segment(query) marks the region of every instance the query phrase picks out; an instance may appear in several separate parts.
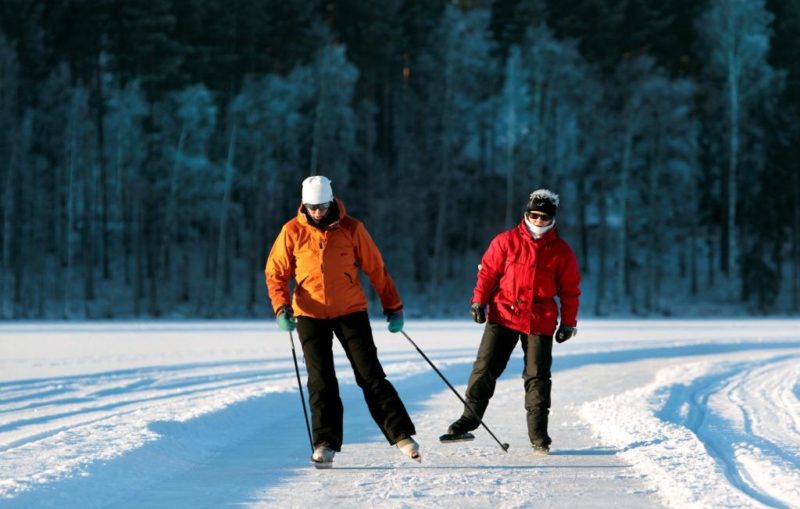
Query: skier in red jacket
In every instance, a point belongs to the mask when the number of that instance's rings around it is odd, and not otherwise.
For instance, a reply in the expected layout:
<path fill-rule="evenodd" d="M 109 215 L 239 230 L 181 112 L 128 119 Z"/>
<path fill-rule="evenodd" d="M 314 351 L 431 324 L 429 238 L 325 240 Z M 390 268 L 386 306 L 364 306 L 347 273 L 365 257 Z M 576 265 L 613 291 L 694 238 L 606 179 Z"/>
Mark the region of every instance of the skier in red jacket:
<path fill-rule="evenodd" d="M 576 334 L 580 289 L 580 275 L 576 256 L 568 244 L 558 236 L 555 218 L 559 203 L 558 195 L 546 189 L 538 189 L 530 195 L 524 217 L 518 226 L 495 237 L 481 260 L 470 310 L 473 320 L 480 324 L 487 322 L 468 384 L 465 398 L 477 416 L 466 406 L 460 419 L 451 424 L 443 440 L 467 440 L 473 438 L 469 432 L 477 428 L 494 392 L 496 381 L 504 370 L 519 339 L 524 351 L 524 379 L 528 434 L 535 453 L 548 454 L 551 441 L 547 431 L 551 389 L 552 341 L 564 342 Z M 554 298 L 560 298 L 560 324 L 557 329 L 559 311 Z"/>

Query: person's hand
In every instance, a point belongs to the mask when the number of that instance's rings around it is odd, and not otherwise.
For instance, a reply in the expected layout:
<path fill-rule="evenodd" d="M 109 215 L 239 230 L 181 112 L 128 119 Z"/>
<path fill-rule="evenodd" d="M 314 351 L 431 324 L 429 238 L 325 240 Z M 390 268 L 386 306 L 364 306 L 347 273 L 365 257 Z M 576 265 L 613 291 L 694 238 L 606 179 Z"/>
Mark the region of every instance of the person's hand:
<path fill-rule="evenodd" d="M 555 339 L 558 343 L 562 343 L 566 341 L 577 334 L 577 328 L 575 327 L 565 326 L 561 325 L 558 329 L 555 335 Z"/>
<path fill-rule="evenodd" d="M 284 306 L 278 313 L 277 317 L 277 321 L 279 328 L 285 331 L 289 332 L 295 330 L 296 326 L 296 320 L 293 314 L 293 309 L 289 306 Z"/>
<path fill-rule="evenodd" d="M 402 309 L 396 311 L 390 312 L 386 312 L 386 316 L 388 323 L 388 330 L 393 333 L 399 332 L 403 329 L 404 323 L 404 318 Z"/>
<path fill-rule="evenodd" d="M 474 321 L 479 324 L 482 324 L 486 322 L 486 305 L 478 303 L 473 303 L 470 308 L 470 313 Z"/>

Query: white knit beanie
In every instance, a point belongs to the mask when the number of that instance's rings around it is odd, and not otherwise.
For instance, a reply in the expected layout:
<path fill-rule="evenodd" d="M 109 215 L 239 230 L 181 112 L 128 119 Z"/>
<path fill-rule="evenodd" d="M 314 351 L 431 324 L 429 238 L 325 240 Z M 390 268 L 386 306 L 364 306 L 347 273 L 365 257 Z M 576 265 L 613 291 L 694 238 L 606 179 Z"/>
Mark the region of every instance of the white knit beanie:
<path fill-rule="evenodd" d="M 302 204 L 315 205 L 324 204 L 333 201 L 333 194 L 330 180 L 324 176 L 312 176 L 305 179 L 302 184 Z"/>

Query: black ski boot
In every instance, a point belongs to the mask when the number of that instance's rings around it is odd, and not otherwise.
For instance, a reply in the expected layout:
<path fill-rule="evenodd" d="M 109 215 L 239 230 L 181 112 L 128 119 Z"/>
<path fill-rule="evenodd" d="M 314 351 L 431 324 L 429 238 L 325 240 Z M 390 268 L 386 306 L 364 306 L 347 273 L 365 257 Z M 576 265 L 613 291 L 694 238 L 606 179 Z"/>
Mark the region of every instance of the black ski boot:
<path fill-rule="evenodd" d="M 473 419 L 463 415 L 459 419 L 451 424 L 448 429 L 448 433 L 440 436 L 440 442 L 448 442 L 469 441 L 474 439 L 474 435 L 469 432 L 476 429 L 479 425 L 479 421 Z"/>

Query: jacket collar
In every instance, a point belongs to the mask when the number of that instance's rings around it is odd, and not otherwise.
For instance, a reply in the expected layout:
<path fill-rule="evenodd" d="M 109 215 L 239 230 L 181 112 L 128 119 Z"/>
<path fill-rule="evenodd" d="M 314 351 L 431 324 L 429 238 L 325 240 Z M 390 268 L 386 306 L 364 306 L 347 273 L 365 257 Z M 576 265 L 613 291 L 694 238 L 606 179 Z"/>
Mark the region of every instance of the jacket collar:
<path fill-rule="evenodd" d="M 530 231 L 525 223 L 524 216 L 516 228 L 517 233 L 535 244 L 540 245 L 548 243 L 558 238 L 557 225 L 555 225 L 538 239 L 534 239 Z"/>
<path fill-rule="evenodd" d="M 297 219 L 299 224 L 305 227 L 323 231 L 330 230 L 337 228 L 346 214 L 346 210 L 343 201 L 338 198 L 334 198 L 334 203 L 332 206 L 338 207 L 339 217 L 333 222 L 326 226 L 319 226 L 310 221 L 310 219 L 306 212 L 302 203 L 299 205 L 297 213 Z"/>

